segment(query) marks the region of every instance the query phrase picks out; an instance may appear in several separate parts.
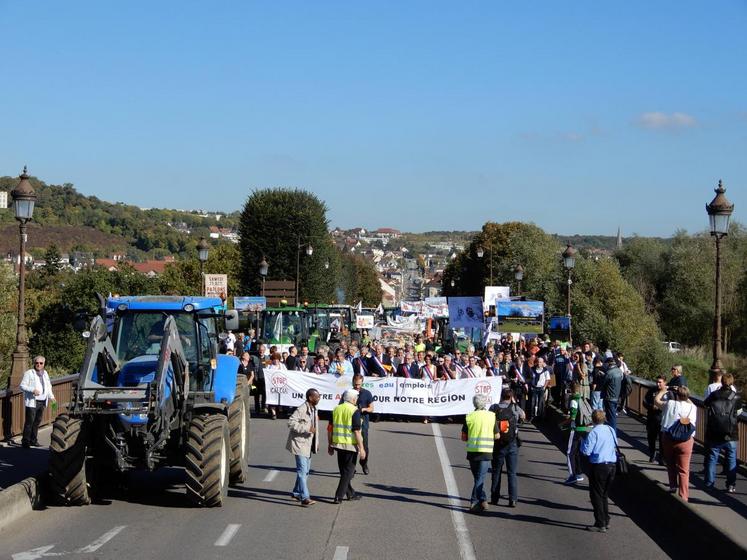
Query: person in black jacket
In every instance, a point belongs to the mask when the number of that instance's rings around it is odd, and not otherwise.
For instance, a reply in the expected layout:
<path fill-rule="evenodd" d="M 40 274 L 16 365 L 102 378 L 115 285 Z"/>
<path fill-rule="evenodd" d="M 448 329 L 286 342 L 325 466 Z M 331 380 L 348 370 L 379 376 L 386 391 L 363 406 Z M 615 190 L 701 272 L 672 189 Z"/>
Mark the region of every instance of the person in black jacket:
<path fill-rule="evenodd" d="M 731 387 L 734 380 L 733 375 L 725 372 L 722 376 L 722 386 L 719 390 L 712 392 L 704 402 L 708 414 L 705 441 L 706 451 L 705 466 L 705 483 L 707 487 L 713 488 L 715 483 L 715 472 L 720 452 L 724 451 L 727 464 L 727 471 L 726 490 L 730 493 L 736 493 L 736 472 L 737 464 L 736 460 L 738 435 L 738 418 L 741 411 L 741 400 Z"/>
<path fill-rule="evenodd" d="M 656 379 L 656 386 L 649 389 L 644 397 L 643 405 L 647 412 L 647 417 L 646 424 L 649 452 L 649 463 L 655 462 L 656 450 L 658 441 L 659 453 L 659 463 L 663 464 L 662 456 L 661 435 L 661 424 L 662 410 L 656 405 L 656 396 L 663 396 L 667 391 L 667 385 L 666 378 L 660 375 Z"/>

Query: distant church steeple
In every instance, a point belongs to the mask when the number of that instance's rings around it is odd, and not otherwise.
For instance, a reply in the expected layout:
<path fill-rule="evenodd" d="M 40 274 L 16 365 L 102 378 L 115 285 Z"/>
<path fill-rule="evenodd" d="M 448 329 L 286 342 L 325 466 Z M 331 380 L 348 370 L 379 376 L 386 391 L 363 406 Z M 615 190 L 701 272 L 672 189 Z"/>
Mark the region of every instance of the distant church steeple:
<path fill-rule="evenodd" d="M 619 226 L 617 232 L 616 249 L 621 251 L 623 243 L 621 232 L 621 228 Z"/>

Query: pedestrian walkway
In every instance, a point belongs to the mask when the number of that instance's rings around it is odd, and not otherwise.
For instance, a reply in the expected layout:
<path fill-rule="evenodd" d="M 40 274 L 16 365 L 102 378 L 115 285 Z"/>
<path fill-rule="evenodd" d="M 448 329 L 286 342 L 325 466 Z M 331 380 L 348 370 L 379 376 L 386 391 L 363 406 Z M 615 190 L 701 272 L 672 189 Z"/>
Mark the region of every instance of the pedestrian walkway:
<path fill-rule="evenodd" d="M 683 505 L 707 523 L 726 535 L 733 541 L 747 550 L 747 478 L 738 472 L 737 485 L 737 494 L 728 494 L 725 490 L 725 477 L 718 467 L 716 489 L 706 489 L 704 484 L 703 469 L 704 458 L 702 447 L 696 445 L 692 458 L 691 465 L 689 503 Z M 621 449 L 630 463 L 646 477 L 656 483 L 663 492 L 667 492 L 669 487 L 666 467 L 649 461 L 645 424 L 631 416 L 619 415 L 617 425 Z M 681 501 L 674 494 L 671 499 Z"/>
<path fill-rule="evenodd" d="M 11 443 L 0 443 L 0 491 L 27 478 L 35 476 L 45 471 L 47 467 L 51 432 L 51 426 L 41 427 L 38 433 L 39 441 L 42 446 L 25 449 L 21 446 L 21 436 L 14 438 Z"/>

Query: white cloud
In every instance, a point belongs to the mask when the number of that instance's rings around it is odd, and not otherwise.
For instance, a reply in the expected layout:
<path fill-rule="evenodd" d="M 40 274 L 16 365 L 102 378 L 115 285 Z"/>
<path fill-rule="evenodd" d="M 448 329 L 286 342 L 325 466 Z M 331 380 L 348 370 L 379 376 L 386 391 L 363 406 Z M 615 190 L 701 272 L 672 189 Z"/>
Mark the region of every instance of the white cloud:
<path fill-rule="evenodd" d="M 636 123 L 640 127 L 653 130 L 679 130 L 693 127 L 697 125 L 697 120 L 692 116 L 684 113 L 676 112 L 672 113 L 654 112 L 646 112 L 638 116 Z"/>

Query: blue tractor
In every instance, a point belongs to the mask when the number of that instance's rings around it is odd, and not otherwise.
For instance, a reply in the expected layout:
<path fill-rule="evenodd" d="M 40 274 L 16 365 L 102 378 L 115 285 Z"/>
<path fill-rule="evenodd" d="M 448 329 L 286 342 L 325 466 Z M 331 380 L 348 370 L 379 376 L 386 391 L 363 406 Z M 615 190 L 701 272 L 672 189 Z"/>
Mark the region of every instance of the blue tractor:
<path fill-rule="evenodd" d="M 160 296 L 111 297 L 103 303 L 101 313 L 91 322 L 86 353 L 67 413 L 59 415 L 53 426 L 49 468 L 51 488 L 57 502 L 64 505 L 85 505 L 98 498 L 113 476 L 137 469 L 154 470 L 160 466 L 179 465 L 185 468 L 187 498 L 196 505 L 205 507 L 220 506 L 225 502 L 229 485 L 243 482 L 247 476 L 249 441 L 249 396 L 246 377 L 237 373 L 239 362 L 236 357 L 218 353 L 219 328 L 237 329 L 238 317 L 235 311 L 224 312 L 220 298 Z"/>

